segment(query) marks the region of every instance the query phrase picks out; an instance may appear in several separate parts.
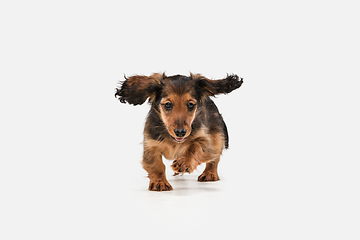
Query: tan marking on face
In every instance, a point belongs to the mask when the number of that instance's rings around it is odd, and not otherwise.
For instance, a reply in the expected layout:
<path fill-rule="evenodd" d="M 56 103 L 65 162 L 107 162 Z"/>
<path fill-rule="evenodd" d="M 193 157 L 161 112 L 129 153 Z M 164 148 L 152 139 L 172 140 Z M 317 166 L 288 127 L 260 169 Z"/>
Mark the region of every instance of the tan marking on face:
<path fill-rule="evenodd" d="M 188 93 L 180 95 L 174 94 L 170 94 L 161 100 L 160 105 L 160 109 L 161 117 L 170 135 L 175 138 L 179 138 L 175 134 L 175 129 L 185 129 L 186 133 L 184 137 L 185 138 L 189 136 L 191 132 L 191 126 L 196 114 L 197 105 L 197 101 Z M 170 103 L 172 107 L 170 111 L 166 109 L 166 103 Z M 194 104 L 194 108 L 190 111 L 188 108 L 188 103 Z"/>

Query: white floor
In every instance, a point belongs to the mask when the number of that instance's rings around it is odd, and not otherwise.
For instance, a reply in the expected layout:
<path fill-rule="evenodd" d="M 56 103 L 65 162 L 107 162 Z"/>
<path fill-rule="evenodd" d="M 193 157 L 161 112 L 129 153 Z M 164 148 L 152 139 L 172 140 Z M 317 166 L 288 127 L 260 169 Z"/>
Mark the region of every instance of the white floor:
<path fill-rule="evenodd" d="M 0 239 L 34 239 L 38 240 L 71 239 L 217 239 L 360 239 L 360 137 L 359 92 L 360 40 L 358 32 L 359 15 L 356 1 L 303 1 L 296 3 L 281 1 L 218 2 L 182 1 L 174 5 L 158 1 L 95 1 L 8 1 L 0 6 L 1 51 L 0 58 Z M 168 167 L 168 179 L 175 190 L 168 192 L 149 192 L 146 173 L 141 166 L 143 125 L 149 105 L 131 106 L 119 103 L 113 96 L 116 85 L 123 75 L 146 74 L 165 70 L 168 75 L 176 74 L 201 73 L 210 78 L 223 78 L 228 73 L 235 73 L 244 78 L 244 86 L 228 95 L 216 97 L 215 101 L 228 126 L 230 137 L 230 149 L 223 154 L 219 167 L 221 181 L 213 183 L 200 183 L 196 181 L 204 166 L 192 174 L 174 177 Z"/>
<path fill-rule="evenodd" d="M 168 179 L 175 190 L 168 192 L 151 192 L 147 190 L 148 180 L 139 162 L 141 151 L 141 145 L 134 146 L 134 137 L 115 148 L 116 139 L 110 137 L 114 142 L 107 147 L 103 145 L 92 145 L 80 144 L 80 148 L 84 146 L 84 153 L 75 150 L 60 154 L 59 158 L 52 156 L 52 152 L 27 159 L 25 155 L 13 162 L 3 164 L 2 183 L 1 213 L 3 239 L 25 239 L 29 236 L 34 239 L 121 239 L 130 236 L 134 237 L 181 238 L 204 237 L 212 239 L 222 238 L 230 232 L 238 234 L 233 238 L 258 239 L 270 238 L 283 239 L 355 239 L 358 235 L 359 213 L 358 166 L 351 158 L 339 160 L 326 154 L 311 157 L 301 152 L 289 154 L 271 153 L 268 148 L 255 150 L 247 145 L 231 149 L 225 153 L 219 166 L 221 181 L 212 183 L 201 183 L 196 181 L 203 168 L 201 167 L 191 175 L 175 176 L 168 170 Z M 239 141 L 246 142 L 245 135 L 242 136 Z M 240 131 L 232 127 L 233 132 Z M 65 151 L 70 150 L 67 145 Z"/>

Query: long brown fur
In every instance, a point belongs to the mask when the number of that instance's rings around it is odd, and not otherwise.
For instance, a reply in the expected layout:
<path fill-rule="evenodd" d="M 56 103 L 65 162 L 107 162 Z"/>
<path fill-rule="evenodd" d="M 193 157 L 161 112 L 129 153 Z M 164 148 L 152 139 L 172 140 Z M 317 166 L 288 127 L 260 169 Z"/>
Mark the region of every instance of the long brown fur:
<path fill-rule="evenodd" d="M 199 74 L 192 74 L 188 77 L 180 75 L 169 76 L 157 73 L 150 76 L 143 76 L 137 75 L 127 78 L 116 91 L 115 95 L 121 102 L 135 105 L 142 104 L 148 99 L 151 106 L 145 125 L 143 146 L 144 148 L 142 166 L 147 171 L 150 181 L 149 190 L 156 191 L 164 191 L 173 190 L 166 178 L 162 157 L 173 161 L 171 166 L 175 174 L 192 173 L 201 163 L 206 163 L 206 167 L 203 173 L 199 176 L 198 181 L 202 182 L 219 180 L 217 168 L 223 149 L 228 147 L 229 138 L 226 125 L 216 106 L 210 97 L 219 94 L 226 94 L 240 87 L 243 82 L 237 75 L 228 75 L 225 79 L 213 80 L 206 78 Z"/>

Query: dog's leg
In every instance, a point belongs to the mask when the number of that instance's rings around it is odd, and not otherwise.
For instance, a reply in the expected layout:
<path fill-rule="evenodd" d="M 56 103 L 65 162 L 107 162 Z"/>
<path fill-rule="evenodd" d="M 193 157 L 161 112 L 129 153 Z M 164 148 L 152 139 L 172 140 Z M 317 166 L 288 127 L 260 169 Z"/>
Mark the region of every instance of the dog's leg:
<path fill-rule="evenodd" d="M 216 159 L 216 160 L 209 162 L 206 163 L 206 167 L 202 174 L 198 177 L 198 181 L 202 182 L 211 181 L 216 181 L 220 180 L 219 175 L 218 177 L 217 169 L 220 158 L 220 156 L 219 155 Z"/>
<path fill-rule="evenodd" d="M 192 173 L 197 167 L 199 165 L 202 163 L 200 159 L 202 159 L 202 153 L 203 153 L 201 145 L 197 143 L 195 143 L 191 146 L 190 146 L 184 154 L 173 161 L 173 163 L 171 166 L 175 174 L 175 175 L 180 174 L 188 173 Z"/>
<path fill-rule="evenodd" d="M 171 166 L 175 173 L 175 174 L 188 172 L 189 173 L 193 172 L 197 166 L 203 163 L 206 163 L 206 167 L 203 173 L 199 177 L 198 181 L 216 181 L 220 179 L 217 173 L 217 168 L 220 158 L 221 153 L 223 149 L 223 141 L 221 135 L 219 136 L 215 136 L 211 142 L 211 145 L 206 139 L 200 138 L 190 146 L 184 154 L 175 160 Z"/>
<path fill-rule="evenodd" d="M 144 151 L 143 160 L 142 164 L 144 169 L 148 172 L 148 176 L 150 180 L 149 186 L 149 190 L 152 191 L 168 191 L 172 190 L 172 187 L 168 181 L 167 182 L 165 171 L 165 166 L 162 161 L 162 156 L 160 152 L 159 152 L 155 149 L 149 149 L 145 147 L 144 146 Z"/>

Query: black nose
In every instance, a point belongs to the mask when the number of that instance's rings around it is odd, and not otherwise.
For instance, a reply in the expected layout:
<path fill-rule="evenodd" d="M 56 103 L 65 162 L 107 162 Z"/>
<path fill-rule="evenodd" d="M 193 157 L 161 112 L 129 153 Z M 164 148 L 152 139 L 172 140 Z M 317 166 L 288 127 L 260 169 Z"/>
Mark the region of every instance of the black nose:
<path fill-rule="evenodd" d="M 184 137 L 187 131 L 185 130 L 187 129 L 175 129 L 174 132 L 177 137 Z"/>

